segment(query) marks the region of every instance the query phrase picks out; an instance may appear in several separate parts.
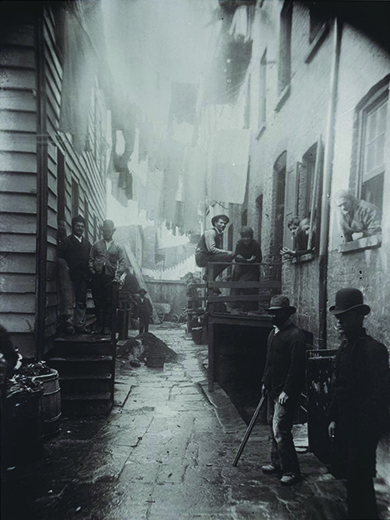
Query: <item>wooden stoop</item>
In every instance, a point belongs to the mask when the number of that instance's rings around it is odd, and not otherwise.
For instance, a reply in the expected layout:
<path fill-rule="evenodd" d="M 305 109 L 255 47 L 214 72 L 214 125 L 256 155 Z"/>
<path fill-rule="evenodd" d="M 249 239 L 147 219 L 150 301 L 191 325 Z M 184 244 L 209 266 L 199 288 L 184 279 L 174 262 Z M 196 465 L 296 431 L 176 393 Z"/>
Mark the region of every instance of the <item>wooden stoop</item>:
<path fill-rule="evenodd" d="M 61 390 L 61 400 L 63 416 L 85 416 L 108 415 L 113 405 L 114 393 L 115 363 L 115 343 L 110 336 L 72 334 L 74 335 L 63 335 L 55 339 L 53 348 L 47 361 L 48 365 L 58 371 Z"/>

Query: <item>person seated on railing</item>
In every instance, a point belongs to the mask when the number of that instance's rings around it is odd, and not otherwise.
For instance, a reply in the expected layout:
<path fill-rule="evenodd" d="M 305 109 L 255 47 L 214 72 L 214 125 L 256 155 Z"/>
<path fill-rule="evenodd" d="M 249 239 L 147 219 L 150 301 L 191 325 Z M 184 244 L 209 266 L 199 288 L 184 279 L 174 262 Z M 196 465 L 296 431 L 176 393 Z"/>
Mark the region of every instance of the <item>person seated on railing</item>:
<path fill-rule="evenodd" d="M 198 243 L 195 255 L 196 263 L 198 267 L 206 267 L 206 272 L 203 278 L 204 280 L 208 280 L 209 274 L 207 268 L 207 263 L 218 263 L 212 269 L 212 278 L 213 280 L 226 269 L 229 265 L 218 265 L 219 262 L 225 263 L 232 262 L 234 258 L 234 252 L 222 249 L 223 241 L 223 233 L 230 220 L 225 214 L 213 216 L 211 223 L 213 227 L 210 229 L 205 231 Z"/>
<path fill-rule="evenodd" d="M 288 226 L 293 236 L 294 250 L 287 247 L 283 247 L 280 251 L 280 255 L 287 257 L 299 257 L 305 254 L 307 254 L 313 251 L 314 247 L 308 248 L 309 237 L 310 233 L 310 218 L 305 218 L 301 220 L 297 217 L 295 217 L 289 221 Z M 313 229 L 312 240 L 312 244 L 315 244 L 315 237 Z M 299 221 L 298 225 L 295 224 Z"/>
<path fill-rule="evenodd" d="M 378 234 L 382 232 L 381 223 L 381 210 L 375 205 L 367 201 L 358 199 L 351 193 L 347 190 L 339 190 L 334 197 L 334 202 L 338 209 L 339 217 L 339 223 L 346 243 L 359 238 L 370 236 Z"/>
<path fill-rule="evenodd" d="M 237 242 L 235 250 L 235 265 L 232 278 L 232 282 L 247 282 L 254 281 L 258 282 L 260 277 L 260 266 L 255 264 L 259 264 L 262 260 L 262 256 L 260 244 L 253 237 L 253 228 L 245 226 L 240 230 L 241 239 Z M 232 295 L 253 295 L 258 294 L 258 288 L 236 288 L 232 287 Z M 241 308 L 246 311 L 255 310 L 259 307 L 257 302 L 238 302 L 232 307 Z"/>

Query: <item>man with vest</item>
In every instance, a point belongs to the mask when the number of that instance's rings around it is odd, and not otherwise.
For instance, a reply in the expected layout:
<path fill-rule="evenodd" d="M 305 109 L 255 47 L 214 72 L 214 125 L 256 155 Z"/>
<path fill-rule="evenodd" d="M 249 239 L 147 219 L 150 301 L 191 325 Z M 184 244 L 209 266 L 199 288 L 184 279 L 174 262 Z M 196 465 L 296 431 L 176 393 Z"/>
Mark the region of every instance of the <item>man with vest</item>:
<path fill-rule="evenodd" d="M 105 220 L 102 227 L 103 234 L 103 238 L 94 243 L 91 249 L 89 259 L 89 267 L 92 277 L 92 292 L 94 300 L 98 327 L 97 332 L 105 335 L 110 334 L 110 328 L 112 309 L 112 282 L 116 279 L 117 281 L 126 269 L 125 253 L 122 246 L 113 240 L 113 236 L 115 229 L 113 220 Z"/>
<path fill-rule="evenodd" d="M 222 263 L 232 262 L 234 258 L 234 252 L 223 249 L 223 233 L 226 227 L 229 222 L 229 218 L 223 214 L 213 216 L 211 223 L 213 227 L 205 231 L 198 244 L 195 254 L 196 263 L 198 267 L 206 267 L 206 271 L 204 279 L 208 279 L 207 263 L 215 263 L 218 265 L 212 266 L 212 278 L 214 281 L 221 272 L 229 266 L 217 264 Z"/>

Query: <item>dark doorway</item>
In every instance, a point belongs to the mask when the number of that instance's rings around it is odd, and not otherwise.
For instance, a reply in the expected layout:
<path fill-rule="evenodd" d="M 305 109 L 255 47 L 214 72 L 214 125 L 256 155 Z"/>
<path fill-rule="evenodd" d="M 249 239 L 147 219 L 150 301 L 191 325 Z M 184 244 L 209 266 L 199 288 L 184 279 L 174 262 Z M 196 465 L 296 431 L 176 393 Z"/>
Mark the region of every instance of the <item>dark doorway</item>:
<path fill-rule="evenodd" d="M 61 150 L 57 148 L 57 221 L 65 220 L 65 205 L 66 207 L 65 195 L 66 191 L 65 186 L 65 157 Z"/>

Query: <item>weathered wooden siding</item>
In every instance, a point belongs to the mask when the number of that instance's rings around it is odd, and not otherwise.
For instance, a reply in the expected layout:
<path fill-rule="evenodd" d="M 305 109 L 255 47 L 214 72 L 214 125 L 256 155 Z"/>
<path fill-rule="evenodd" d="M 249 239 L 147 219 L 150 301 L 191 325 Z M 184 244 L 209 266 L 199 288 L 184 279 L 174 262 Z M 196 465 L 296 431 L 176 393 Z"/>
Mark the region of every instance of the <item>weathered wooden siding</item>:
<path fill-rule="evenodd" d="M 53 336 L 57 325 L 56 244 L 58 216 L 58 148 L 65 157 L 65 219 L 70 228 L 72 216 L 72 191 L 72 181 L 78 186 L 79 199 L 78 204 L 78 213 L 88 219 L 87 228 L 87 238 L 93 243 L 94 217 L 100 224 L 105 217 L 106 203 L 105 172 L 99 170 L 97 164 L 98 156 L 89 152 L 80 155 L 75 152 L 72 145 L 72 136 L 58 133 L 59 125 L 62 78 L 62 61 L 56 44 L 55 33 L 55 21 L 51 11 L 47 10 L 43 19 L 44 27 L 44 48 L 47 102 L 48 162 L 48 203 L 47 226 L 47 276 L 46 337 Z M 102 97 L 98 98 L 99 89 L 97 85 L 92 95 L 98 100 L 91 104 L 91 114 L 90 127 L 94 128 L 97 113 L 101 119 L 105 109 Z"/>
<path fill-rule="evenodd" d="M 0 322 L 8 328 L 16 345 L 26 357 L 37 357 L 38 351 L 42 354 L 48 346 L 36 345 L 36 333 L 38 308 L 36 295 L 37 285 L 37 245 L 42 231 L 37 224 L 38 155 L 41 144 L 47 145 L 47 209 L 44 213 L 47 226 L 45 233 L 46 255 L 46 303 L 44 311 L 44 337 L 48 339 L 54 335 L 57 325 L 57 235 L 59 206 L 58 201 L 58 149 L 65 157 L 65 218 L 70 229 L 72 214 L 72 180 L 78 185 L 79 199 L 78 203 L 79 213 L 88 218 L 88 239 L 93 242 L 94 231 L 104 218 L 106 213 L 105 186 L 105 174 L 100 154 L 101 128 L 105 115 L 104 101 L 97 84 L 93 93 L 94 101 L 91 105 L 90 125 L 93 136 L 93 151 L 78 155 L 73 148 L 71 135 L 59 134 L 59 126 L 62 80 L 62 60 L 56 43 L 55 18 L 47 7 L 41 18 L 43 39 L 39 39 L 35 23 L 36 11 L 18 14 L 8 21 L 0 32 L 0 238 Z M 46 126 L 47 134 L 38 135 L 39 105 L 39 74 L 37 56 L 41 57 L 44 74 Z M 95 133 L 96 122 L 99 128 Z"/>
<path fill-rule="evenodd" d="M 19 17 L 18 24 L 11 22 L 0 31 L 0 86 L 1 90 L 0 99 L 0 321 L 11 333 L 14 343 L 25 355 L 32 356 L 34 352 L 34 336 L 36 305 L 35 293 L 36 289 L 36 243 L 37 235 L 36 212 L 37 174 L 37 121 L 35 35 L 33 18 L 26 13 L 23 20 Z"/>

